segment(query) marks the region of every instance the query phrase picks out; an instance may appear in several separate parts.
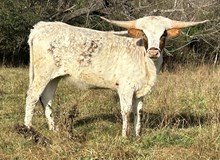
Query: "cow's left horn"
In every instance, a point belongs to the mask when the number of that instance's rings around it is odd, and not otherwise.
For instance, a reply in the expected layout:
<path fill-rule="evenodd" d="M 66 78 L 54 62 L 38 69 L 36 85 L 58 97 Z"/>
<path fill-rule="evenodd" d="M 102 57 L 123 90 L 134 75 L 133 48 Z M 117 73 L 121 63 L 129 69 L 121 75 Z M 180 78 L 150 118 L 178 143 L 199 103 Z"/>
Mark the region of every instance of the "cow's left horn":
<path fill-rule="evenodd" d="M 208 22 L 210 20 L 206 20 L 197 22 L 190 22 L 176 21 L 172 20 L 172 23 L 171 28 L 182 28 L 189 27 L 204 23 Z"/>
<path fill-rule="evenodd" d="M 135 20 L 127 21 L 122 21 L 110 20 L 103 17 L 99 17 L 102 19 L 112 24 L 116 25 L 120 27 L 127 28 L 125 29 L 135 28 Z"/>

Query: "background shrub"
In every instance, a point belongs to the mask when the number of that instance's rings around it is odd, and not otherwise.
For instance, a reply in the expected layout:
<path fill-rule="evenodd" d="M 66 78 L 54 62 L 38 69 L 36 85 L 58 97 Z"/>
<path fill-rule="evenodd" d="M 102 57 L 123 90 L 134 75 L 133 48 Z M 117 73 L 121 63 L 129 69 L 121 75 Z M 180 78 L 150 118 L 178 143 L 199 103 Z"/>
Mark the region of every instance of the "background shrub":
<path fill-rule="evenodd" d="M 164 65 L 171 69 L 177 64 L 187 64 L 192 63 L 196 65 L 207 63 L 215 64 L 219 64 L 220 28 L 220 15 L 219 11 L 220 7 L 218 0 L 187 0 L 183 1 L 171 0 L 163 1 L 165 0 L 119 0 L 91 0 L 93 1 L 79 0 L 74 1 L 68 0 L 50 0 L 46 1 L 28 0 L 21 0 L 17 1 L 11 0 L 2 0 L 0 3 L 0 64 L 4 65 L 13 66 L 28 65 L 29 54 L 27 42 L 28 36 L 33 25 L 41 20 L 46 21 L 62 21 L 72 25 L 102 30 L 121 30 L 121 28 L 110 25 L 99 18 L 100 15 L 111 19 L 124 20 L 129 20 L 150 15 L 162 15 L 176 20 L 191 21 L 198 21 L 206 19 L 210 19 L 210 22 L 203 25 L 193 27 L 183 30 L 183 36 L 168 42 L 166 48 L 165 61 Z"/>

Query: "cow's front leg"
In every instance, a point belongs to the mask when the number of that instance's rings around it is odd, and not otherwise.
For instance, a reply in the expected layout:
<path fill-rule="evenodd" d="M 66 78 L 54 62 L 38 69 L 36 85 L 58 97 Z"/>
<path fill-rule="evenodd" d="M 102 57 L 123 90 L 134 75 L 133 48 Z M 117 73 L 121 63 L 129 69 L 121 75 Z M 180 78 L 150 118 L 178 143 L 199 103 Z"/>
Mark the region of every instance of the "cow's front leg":
<path fill-rule="evenodd" d="M 121 111 L 123 123 L 122 126 L 122 135 L 123 137 L 127 137 L 129 128 L 129 120 L 130 114 L 132 111 L 132 101 L 134 92 L 134 88 L 128 85 L 126 86 L 120 86 L 120 89 L 119 87 L 118 92 L 120 100 Z"/>
<path fill-rule="evenodd" d="M 139 98 L 135 98 L 134 101 L 133 105 L 134 119 L 134 127 L 136 136 L 140 136 L 141 128 L 141 117 L 143 105 L 143 97 Z"/>

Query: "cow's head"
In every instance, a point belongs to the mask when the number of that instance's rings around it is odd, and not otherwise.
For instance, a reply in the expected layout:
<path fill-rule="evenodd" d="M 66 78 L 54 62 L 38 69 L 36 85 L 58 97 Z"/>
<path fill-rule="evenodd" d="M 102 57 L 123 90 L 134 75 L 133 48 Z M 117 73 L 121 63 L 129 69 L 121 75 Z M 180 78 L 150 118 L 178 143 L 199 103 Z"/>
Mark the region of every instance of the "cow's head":
<path fill-rule="evenodd" d="M 133 37 L 137 38 L 141 38 L 144 39 L 144 47 L 145 45 L 147 55 L 151 58 L 156 59 L 160 57 L 161 57 L 161 52 L 165 45 L 165 42 L 166 38 L 174 38 L 180 35 L 182 27 L 183 28 L 193 26 L 203 23 L 207 22 L 207 20 L 198 22 L 187 22 L 171 20 L 171 19 L 160 16 L 148 16 L 146 17 L 140 18 L 136 20 L 128 21 L 121 21 L 109 20 L 103 17 L 101 17 L 101 18 L 110 23 L 124 28 L 128 29 L 128 34 Z"/>

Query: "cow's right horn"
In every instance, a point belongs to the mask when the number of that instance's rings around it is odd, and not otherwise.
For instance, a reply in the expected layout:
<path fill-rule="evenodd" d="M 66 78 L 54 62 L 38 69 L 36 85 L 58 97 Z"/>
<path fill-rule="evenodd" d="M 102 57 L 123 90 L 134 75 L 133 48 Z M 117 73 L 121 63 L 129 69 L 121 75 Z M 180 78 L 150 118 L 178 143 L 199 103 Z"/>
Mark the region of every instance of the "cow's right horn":
<path fill-rule="evenodd" d="M 110 20 L 103 17 L 99 17 L 102 19 L 110 23 L 118 26 L 121 27 L 128 29 L 135 28 L 135 20 L 127 21 L 122 21 Z"/>

